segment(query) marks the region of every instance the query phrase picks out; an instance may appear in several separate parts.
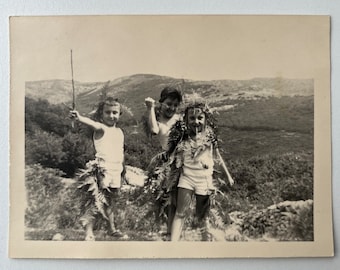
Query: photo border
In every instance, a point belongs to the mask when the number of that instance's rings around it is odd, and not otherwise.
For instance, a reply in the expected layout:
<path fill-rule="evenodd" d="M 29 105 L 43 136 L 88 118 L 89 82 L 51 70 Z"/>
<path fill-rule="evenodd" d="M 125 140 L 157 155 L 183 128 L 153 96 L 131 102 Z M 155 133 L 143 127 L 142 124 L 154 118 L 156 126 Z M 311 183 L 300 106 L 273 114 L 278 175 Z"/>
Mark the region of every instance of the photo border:
<path fill-rule="evenodd" d="M 279 242 L 275 243 L 253 242 L 194 243 L 182 242 L 177 243 L 167 242 L 120 242 L 48 241 L 32 241 L 24 240 L 23 228 L 25 199 L 24 192 L 24 130 L 24 96 L 25 82 L 20 71 L 20 63 L 15 48 L 15 35 L 11 26 L 11 52 L 10 56 L 11 60 L 10 123 L 10 226 L 9 256 L 13 258 L 240 258 L 251 257 L 255 258 L 302 257 L 327 257 L 333 255 L 332 212 L 331 153 L 330 80 L 330 62 L 328 67 L 323 67 L 319 70 L 314 79 L 315 96 L 314 149 L 315 158 L 314 169 L 314 208 L 315 220 L 314 227 L 315 237 L 313 242 Z M 330 39 L 329 35 L 330 23 L 330 16 L 314 16 L 323 24 L 325 42 L 323 46 L 323 56 L 330 61 Z M 21 179 L 21 181 L 14 181 L 14 179 Z M 81 242 L 81 248 L 77 249 Z M 17 18 L 12 16 L 11 20 Z"/>

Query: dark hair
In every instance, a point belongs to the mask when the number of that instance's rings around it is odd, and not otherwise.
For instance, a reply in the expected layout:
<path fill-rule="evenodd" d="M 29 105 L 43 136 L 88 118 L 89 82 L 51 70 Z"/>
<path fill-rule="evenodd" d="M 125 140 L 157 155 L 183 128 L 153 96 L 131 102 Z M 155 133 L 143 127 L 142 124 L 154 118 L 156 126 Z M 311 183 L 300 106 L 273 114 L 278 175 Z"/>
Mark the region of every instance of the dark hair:
<path fill-rule="evenodd" d="M 188 129 L 187 125 L 188 111 L 192 109 L 201 109 L 204 114 L 205 114 L 206 118 L 206 127 L 208 139 L 212 143 L 214 147 L 218 147 L 217 126 L 216 120 L 212 113 L 207 104 L 199 102 L 195 103 L 188 104 L 185 110 L 183 120 L 178 121 L 171 127 L 168 142 L 168 154 L 171 154 L 176 148 L 179 142 L 183 140 L 187 140 L 189 137 Z"/>
<path fill-rule="evenodd" d="M 180 104 L 182 101 L 182 95 L 180 91 L 173 87 L 169 86 L 166 86 L 161 92 L 159 101 L 160 103 L 164 102 L 165 99 L 170 98 L 177 99 L 179 102 Z"/>
<path fill-rule="evenodd" d="M 208 105 L 204 103 L 199 102 L 197 103 L 192 103 L 187 106 L 184 113 L 184 119 L 187 124 L 188 111 L 191 109 L 201 109 L 204 114 L 205 114 L 206 120 L 206 124 L 212 128 L 214 132 L 217 132 L 217 120 L 214 116 Z"/>
<path fill-rule="evenodd" d="M 120 109 L 120 114 L 122 114 L 122 107 L 120 103 L 119 103 L 117 98 L 110 97 L 106 97 L 106 99 L 105 100 L 100 102 L 96 111 L 93 116 L 93 119 L 98 121 L 102 121 L 103 111 L 105 105 L 111 106 L 115 106 L 118 105 Z"/>

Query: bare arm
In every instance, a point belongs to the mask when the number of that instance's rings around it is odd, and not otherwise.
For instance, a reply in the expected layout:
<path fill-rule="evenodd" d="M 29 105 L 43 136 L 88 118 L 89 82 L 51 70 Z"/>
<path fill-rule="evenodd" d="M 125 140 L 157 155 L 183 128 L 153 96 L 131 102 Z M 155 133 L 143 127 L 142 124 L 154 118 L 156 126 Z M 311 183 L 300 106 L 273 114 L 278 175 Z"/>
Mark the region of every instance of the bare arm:
<path fill-rule="evenodd" d="M 218 161 L 222 167 L 225 172 L 226 175 L 228 179 L 230 185 L 232 186 L 234 183 L 234 181 L 228 170 L 222 157 L 220 153 L 218 148 L 215 148 L 215 151 Z"/>
<path fill-rule="evenodd" d="M 150 131 L 154 134 L 158 134 L 159 132 L 159 128 L 158 123 L 156 118 L 155 109 L 155 100 L 153 100 L 153 99 L 149 97 L 145 99 L 145 102 L 147 109 L 148 124 Z"/>
<path fill-rule="evenodd" d="M 87 125 L 94 129 L 94 130 L 98 131 L 103 129 L 103 124 L 102 124 L 91 119 L 80 115 L 78 111 L 74 110 L 73 109 L 70 113 L 70 117 L 75 119 L 82 123 Z"/>

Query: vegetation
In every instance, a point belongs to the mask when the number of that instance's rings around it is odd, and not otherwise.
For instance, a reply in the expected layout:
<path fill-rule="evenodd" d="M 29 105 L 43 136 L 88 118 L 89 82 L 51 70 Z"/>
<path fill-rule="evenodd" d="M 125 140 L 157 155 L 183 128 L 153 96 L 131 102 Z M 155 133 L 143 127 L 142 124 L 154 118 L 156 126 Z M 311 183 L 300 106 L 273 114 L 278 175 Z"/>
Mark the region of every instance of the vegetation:
<path fill-rule="evenodd" d="M 226 99 L 214 105 L 237 104 L 233 109 L 219 112 L 217 116 L 219 129 L 220 149 L 228 167 L 236 183 L 233 187 L 225 187 L 223 191 L 228 199 L 221 202 L 220 209 L 225 213 L 241 213 L 242 220 L 237 229 L 247 238 L 257 238 L 269 235 L 279 240 L 313 240 L 313 206 L 303 208 L 280 229 L 278 223 L 268 223 L 272 214 L 268 208 L 275 206 L 276 212 L 294 211 L 280 206 L 283 201 L 313 201 L 313 96 L 296 97 L 274 97 L 245 100 Z M 83 240 L 83 232 L 79 224 L 79 198 L 76 192 L 76 172 L 94 157 L 91 131 L 76 122 L 73 129 L 68 117 L 68 108 L 63 105 L 52 105 L 48 101 L 26 98 L 25 125 L 25 145 L 27 204 L 25 223 L 28 229 L 25 236 L 29 239 L 52 239 L 55 232 L 62 232 L 67 240 Z M 119 203 L 120 212 L 116 220 L 122 230 L 129 232 L 130 240 L 155 240 L 151 234 L 160 230 L 162 224 L 158 220 L 157 211 L 149 211 L 154 208 L 152 195 L 143 193 L 141 187 L 123 190 Z M 143 108 L 136 101 L 142 99 L 142 94 L 132 99 L 128 91 L 121 95 L 129 99 L 133 114 L 122 117 L 120 124 L 125 134 L 125 156 L 126 164 L 145 169 L 153 156 L 160 151 L 160 146 L 143 132 L 141 112 Z M 98 225 L 100 240 L 112 240 L 101 231 L 108 225 L 103 222 Z M 234 224 L 235 220 L 226 216 L 224 223 Z M 88 108 L 82 107 L 80 111 L 92 110 L 94 104 L 87 104 Z"/>

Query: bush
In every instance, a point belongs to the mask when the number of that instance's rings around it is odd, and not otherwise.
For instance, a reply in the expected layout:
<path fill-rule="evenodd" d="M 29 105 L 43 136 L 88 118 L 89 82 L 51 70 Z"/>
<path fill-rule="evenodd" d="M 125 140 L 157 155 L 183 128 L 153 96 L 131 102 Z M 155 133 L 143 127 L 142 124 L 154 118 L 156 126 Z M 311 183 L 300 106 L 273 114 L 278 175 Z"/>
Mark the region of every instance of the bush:
<path fill-rule="evenodd" d="M 157 154 L 161 151 L 160 146 L 156 138 L 148 138 L 144 135 L 140 134 L 131 134 L 130 130 L 128 129 L 124 131 L 125 137 L 125 160 L 126 164 L 145 170 L 149 164 L 150 160 Z"/>
<path fill-rule="evenodd" d="M 290 153 L 282 155 L 269 155 L 253 157 L 247 160 L 239 160 L 227 162 L 229 169 L 235 181 L 235 185 L 226 189 L 230 201 L 223 206 L 233 211 L 239 210 L 246 211 L 255 205 L 261 208 L 287 200 L 302 200 L 313 199 L 313 164 L 308 153 Z"/>
<path fill-rule="evenodd" d="M 310 208 L 306 207 L 301 209 L 292 221 L 291 226 L 291 239 L 297 240 L 312 241 L 314 240 L 314 223 L 313 206 L 312 204 Z"/>
<path fill-rule="evenodd" d="M 268 207 L 269 208 L 259 210 L 254 208 L 250 211 L 241 215 L 242 222 L 241 223 L 241 231 L 247 236 L 253 238 L 260 238 L 265 235 L 268 237 L 272 237 L 282 241 L 313 241 L 314 237 L 313 212 L 313 200 L 307 200 L 305 201 L 287 201 Z"/>
<path fill-rule="evenodd" d="M 58 164 L 58 168 L 65 172 L 68 177 L 73 177 L 78 169 L 83 168 L 88 161 L 94 159 L 94 148 L 92 140 L 81 134 L 75 133 L 67 133 L 62 139 L 62 143 L 58 146 L 64 154 L 63 160 Z"/>
<path fill-rule="evenodd" d="M 62 142 L 62 138 L 47 132 L 38 130 L 33 135 L 29 136 L 27 134 L 25 141 L 25 154 L 26 164 L 28 165 L 37 163 L 50 168 L 57 168 L 60 163 L 64 162 L 65 154 L 62 150 L 61 146 Z"/>
<path fill-rule="evenodd" d="M 77 183 L 73 180 L 60 177 L 64 174 L 60 170 L 48 168 L 43 168 L 40 164 L 26 166 L 25 175 L 26 183 L 25 181 L 27 200 L 27 206 L 25 214 L 25 226 L 42 229 L 63 229 L 68 228 L 79 229 L 80 227 L 78 220 L 80 213 L 80 206 L 79 197 L 77 191 Z"/>
<path fill-rule="evenodd" d="M 30 166 L 26 166 L 25 173 L 25 181 L 27 202 L 27 206 L 25 214 L 25 223 L 28 227 L 52 229 L 56 227 L 55 216 L 55 210 L 60 200 L 59 193 L 64 187 L 61 181 L 62 172 L 58 170 L 49 168 L 49 169 L 44 168 L 40 165 L 32 165 Z"/>
<path fill-rule="evenodd" d="M 309 173 L 309 172 L 304 173 L 306 174 L 300 175 L 298 179 L 294 174 L 290 177 L 283 183 L 282 188 L 280 193 L 282 200 L 285 200 L 294 201 L 312 199 L 313 197 L 313 178 Z"/>

